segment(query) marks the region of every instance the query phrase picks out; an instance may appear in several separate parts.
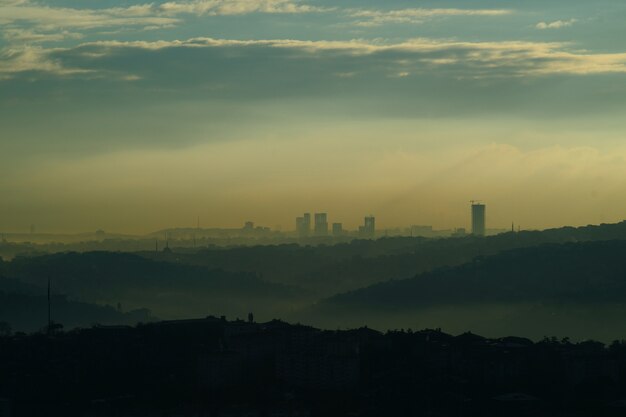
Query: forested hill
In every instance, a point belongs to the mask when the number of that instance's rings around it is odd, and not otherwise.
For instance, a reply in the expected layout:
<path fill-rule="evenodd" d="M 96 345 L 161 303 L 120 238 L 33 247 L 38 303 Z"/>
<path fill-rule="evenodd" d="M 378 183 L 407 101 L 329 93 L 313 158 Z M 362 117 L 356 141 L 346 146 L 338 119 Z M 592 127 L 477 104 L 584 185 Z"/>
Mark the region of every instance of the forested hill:
<path fill-rule="evenodd" d="M 392 280 L 365 288 L 334 296 L 319 303 L 311 314 L 321 317 L 342 317 L 342 326 L 363 321 L 380 325 L 393 317 L 404 324 L 412 322 L 483 331 L 487 333 L 509 329 L 523 335 L 536 337 L 562 332 L 577 336 L 605 338 L 626 336 L 626 324 L 623 319 L 626 309 L 626 240 L 549 244 L 506 251 L 489 257 L 479 257 L 464 265 L 442 268 L 404 280 Z"/>
<path fill-rule="evenodd" d="M 29 332 L 41 330 L 47 325 L 48 315 L 48 306 L 47 289 L 28 284 L 16 279 L 5 278 L 0 276 L 0 322 L 14 330 Z M 51 298 L 51 307 L 52 319 L 57 323 L 61 323 L 68 329 L 76 327 L 88 327 L 94 324 L 132 324 L 149 321 L 155 319 L 147 309 L 138 309 L 123 312 L 112 306 L 93 304 L 71 300 L 63 295 L 52 293 Z"/>
<path fill-rule="evenodd" d="M 612 302 L 626 303 L 626 241 L 571 243 L 561 245 L 549 244 L 507 251 L 488 257 L 478 257 L 472 262 L 456 267 L 443 268 L 405 280 L 392 280 L 330 298 L 324 302 L 349 306 L 362 306 L 371 309 L 381 308 L 398 310 L 420 308 L 443 304 L 534 301 L 574 302 L 579 303 L 591 302 L 596 303 Z"/>
<path fill-rule="evenodd" d="M 570 316 L 585 319 L 594 315 L 583 311 L 584 306 L 599 305 L 621 309 L 623 290 L 619 269 L 623 265 L 621 247 L 626 239 L 626 222 L 618 224 L 503 234 L 485 238 L 471 237 L 440 239 L 412 238 L 383 238 L 376 240 L 357 240 L 346 244 L 312 246 L 284 245 L 226 248 L 183 249 L 174 247 L 171 252 L 85 252 L 16 257 L 11 261 L 0 261 L 0 274 L 43 291 L 49 278 L 54 293 L 67 296 L 68 300 L 101 305 L 122 306 L 122 311 L 146 308 L 159 318 L 168 319 L 222 315 L 241 317 L 252 311 L 261 319 L 287 318 L 330 327 L 370 325 L 382 328 L 400 323 L 418 327 L 415 322 L 417 313 L 422 327 L 453 325 L 461 332 L 471 329 L 492 335 L 487 327 L 471 327 L 478 323 L 483 326 L 491 320 L 510 327 L 506 333 L 512 333 L 533 320 L 553 323 L 551 329 L 558 329 Z M 570 309 L 558 310 L 563 303 L 579 304 L 573 316 Z M 424 312 L 434 310 L 440 315 L 430 319 Z M 605 316 L 625 313 L 612 309 Z M 308 307 L 325 298 L 314 309 Z"/>
<path fill-rule="evenodd" d="M 54 292 L 85 302 L 115 305 L 120 304 L 125 308 L 148 308 L 161 318 L 181 318 L 203 316 L 210 314 L 238 314 L 242 316 L 251 311 L 271 315 L 277 312 L 283 313 L 287 305 L 297 304 L 307 294 L 300 289 L 262 281 L 255 274 L 242 272 L 236 273 L 196 266 L 183 265 L 152 260 L 132 254 L 107 252 L 91 252 L 87 253 L 66 253 L 32 257 L 19 257 L 10 262 L 0 263 L 0 274 L 39 288 L 45 288 L 49 278 Z"/>
<path fill-rule="evenodd" d="M 615 239 L 626 239 L 626 222 L 615 224 L 575 228 L 563 228 L 540 231 L 511 232 L 484 238 L 470 236 L 459 238 L 434 239 L 403 237 L 382 238 L 377 240 L 359 240 L 335 245 L 301 246 L 296 244 L 231 248 L 207 248 L 193 251 L 173 249 L 175 253 L 165 253 L 143 252 L 143 256 L 156 260 L 202 266 L 212 269 L 221 269 L 232 272 L 252 272 L 260 275 L 267 281 L 301 287 L 316 292 L 321 298 L 356 289 L 394 278 L 403 279 L 444 266 L 456 266 L 469 262 L 477 256 L 486 256 L 512 249 L 535 246 L 547 243 L 560 243 L 584 241 L 599 241 Z"/>

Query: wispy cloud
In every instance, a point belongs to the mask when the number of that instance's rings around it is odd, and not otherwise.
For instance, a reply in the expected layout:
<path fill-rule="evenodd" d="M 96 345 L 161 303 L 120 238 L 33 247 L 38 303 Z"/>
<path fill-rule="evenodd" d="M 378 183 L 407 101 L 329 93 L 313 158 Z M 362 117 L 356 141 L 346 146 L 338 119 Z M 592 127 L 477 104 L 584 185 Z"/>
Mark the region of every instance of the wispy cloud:
<path fill-rule="evenodd" d="M 0 80 L 5 79 L 10 79 L 14 75 L 20 73 L 29 73 L 33 72 L 38 73 L 42 72 L 61 76 L 90 73 L 94 71 L 90 69 L 73 68 L 65 67 L 60 60 L 51 57 L 52 49 L 47 49 L 37 46 L 23 46 L 18 48 L 10 48 L 0 51 Z"/>
<path fill-rule="evenodd" d="M 27 0 L 0 0 L 0 25 L 5 26 L 0 29 L 5 39 L 15 43 L 49 42 L 72 38 L 76 39 L 82 37 L 82 31 L 112 29 L 116 32 L 123 30 L 154 30 L 172 27 L 182 22 L 180 15 L 188 14 L 203 15 L 235 15 L 253 13 L 304 13 L 328 10 L 289 0 L 212 0 L 174 1 L 158 4 L 150 3 L 121 7 L 104 8 L 100 9 L 57 7 L 31 2 Z"/>
<path fill-rule="evenodd" d="M 179 22 L 174 17 L 147 15 L 144 7 L 136 6 L 128 8 L 90 9 L 60 8 L 32 4 L 26 1 L 18 3 L 0 3 L 0 23 L 7 25 L 27 24 L 32 28 L 46 32 L 71 29 L 90 29 L 123 26 L 129 27 L 144 26 L 164 26 Z"/>
<path fill-rule="evenodd" d="M 574 25 L 577 21 L 576 19 L 572 19 L 568 20 L 560 20 L 549 22 L 541 22 L 537 23 L 535 27 L 538 29 L 542 30 L 551 29 L 559 29 L 567 27 Z"/>
<path fill-rule="evenodd" d="M 409 9 L 389 10 L 384 11 L 380 10 L 357 10 L 350 13 L 351 17 L 359 19 L 355 24 L 359 26 L 377 26 L 390 23 L 420 23 L 427 19 L 438 17 L 461 16 L 500 16 L 512 14 L 512 10 L 496 9 L 473 9 L 441 8 L 437 9 L 415 8 L 407 8 Z"/>
<path fill-rule="evenodd" d="M 88 43 L 83 46 L 106 48 L 123 47 L 149 49 L 153 50 L 176 47 L 198 48 L 213 47 L 253 47 L 286 48 L 311 53 L 321 53 L 325 51 L 335 51 L 332 57 L 338 57 L 337 52 L 350 56 L 381 54 L 385 52 L 404 53 L 405 63 L 427 62 L 435 66 L 444 66 L 464 64 L 463 70 L 488 70 L 480 73 L 488 77 L 490 69 L 507 68 L 507 75 L 526 76 L 564 73 L 573 74 L 585 74 L 626 72 L 626 53 L 613 53 L 597 54 L 581 51 L 569 51 L 566 43 L 548 42 L 503 41 L 499 42 L 473 42 L 419 38 L 397 43 L 372 42 L 363 40 L 335 41 L 271 40 L 239 40 L 204 38 L 195 38 L 183 41 L 158 41 L 152 42 L 140 41 L 130 42 L 108 41 Z M 418 65 L 419 72 L 424 72 L 424 67 Z M 390 64 L 396 62 L 390 58 Z"/>
<path fill-rule="evenodd" d="M 22 28 L 6 28 L 3 32 L 4 38 L 10 42 L 15 43 L 26 43 L 49 42 L 61 41 L 67 39 L 80 39 L 84 36 L 79 33 L 65 30 L 49 33 L 44 33 Z"/>
<path fill-rule="evenodd" d="M 363 72 L 368 63 L 375 64 L 370 71 L 376 71 L 403 76 L 446 72 L 450 76 L 466 78 L 522 77 L 562 74 L 579 75 L 611 73 L 626 73 L 626 53 L 608 53 L 598 54 L 572 49 L 567 43 L 514 41 L 474 42 L 419 38 L 397 43 L 374 42 L 363 40 L 337 41 L 310 41 L 283 39 L 269 40 L 242 40 L 203 38 L 193 38 L 188 40 L 160 41 L 109 41 L 87 42 L 73 48 L 36 49 L 39 60 L 19 59 L 20 55 L 12 55 L 0 72 L 15 74 L 22 71 L 62 72 L 62 60 L 67 58 L 73 69 L 66 70 L 79 74 L 79 68 L 93 72 L 99 71 L 99 62 L 93 59 L 116 55 L 122 50 L 127 55 L 134 50 L 157 51 L 178 48 L 228 51 L 237 49 L 238 56 L 256 57 L 262 49 L 268 54 L 267 65 L 278 67 L 295 59 L 301 64 L 310 59 L 325 63 L 331 74 Z M 212 57 L 215 64 L 221 60 L 229 62 L 227 52 Z M 46 56 L 55 57 L 55 65 L 43 65 Z M 268 53 L 273 50 L 284 50 L 285 54 Z M 123 71 L 124 65 L 123 61 L 116 66 Z M 33 54 L 34 50 L 23 50 Z M 12 58 L 14 65 L 9 64 Z"/>
<path fill-rule="evenodd" d="M 253 13 L 302 13 L 317 12 L 329 10 L 328 8 L 317 7 L 288 0 L 194 0 L 196 1 L 168 2 L 152 7 L 160 12 L 173 15 L 185 13 L 200 15 L 233 15 Z"/>

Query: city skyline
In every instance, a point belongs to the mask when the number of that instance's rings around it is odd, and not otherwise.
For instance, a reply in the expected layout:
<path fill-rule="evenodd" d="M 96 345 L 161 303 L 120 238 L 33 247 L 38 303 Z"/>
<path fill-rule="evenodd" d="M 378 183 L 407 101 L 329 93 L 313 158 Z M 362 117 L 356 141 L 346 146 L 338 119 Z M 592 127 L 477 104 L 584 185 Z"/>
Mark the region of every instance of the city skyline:
<path fill-rule="evenodd" d="M 435 224 L 424 219 L 416 218 L 406 223 L 396 222 L 370 214 L 365 216 L 355 217 L 341 217 L 333 213 L 308 211 L 302 216 L 294 216 L 290 222 L 286 220 L 282 223 L 274 224 L 261 220 L 257 217 L 245 215 L 231 224 L 224 225 L 216 224 L 202 224 L 202 216 L 195 216 L 195 225 L 186 225 L 182 223 L 169 223 L 138 232 L 125 231 L 114 228 L 95 227 L 90 229 L 64 230 L 49 228 L 40 224 L 32 223 L 25 225 L 22 229 L 18 228 L 0 230 L 0 234 L 75 234 L 101 232 L 141 236 L 154 233 L 160 230 L 187 229 L 210 230 L 214 229 L 237 230 L 253 230 L 258 227 L 275 232 L 285 232 L 294 233 L 300 237 L 333 236 L 333 225 L 339 225 L 342 232 L 359 233 L 368 218 L 376 218 L 376 231 L 387 231 L 404 229 L 409 230 L 413 228 L 421 229 L 427 227 L 434 231 L 446 231 L 483 235 L 488 231 L 508 231 L 514 226 L 514 230 L 542 230 L 570 226 L 577 227 L 598 224 L 608 224 L 622 222 L 624 218 L 618 218 L 611 221 L 590 222 L 578 224 L 558 224 L 543 228 L 538 228 L 526 225 L 514 219 L 495 224 L 491 220 L 487 223 L 485 212 L 486 202 L 475 200 L 471 200 L 466 213 L 465 222 L 446 225 Z M 474 209 L 482 205 L 482 232 L 474 233 Z M 315 214 L 323 215 L 326 223 L 325 233 L 318 234 L 315 230 Z M 297 226 L 308 214 L 308 228 L 305 233 Z M 507 218 L 501 215 L 497 218 Z"/>
<path fill-rule="evenodd" d="M 294 229 L 284 228 L 280 225 L 271 226 L 261 224 L 249 219 L 243 222 L 243 226 L 225 227 L 217 227 L 213 226 L 201 227 L 200 216 L 197 217 L 195 227 L 171 226 L 141 234 L 126 234 L 115 231 L 108 233 L 101 229 L 96 230 L 94 236 L 98 239 L 102 239 L 106 236 L 116 236 L 139 237 L 161 233 L 165 234 L 164 241 L 169 240 L 171 231 L 175 232 L 174 239 L 181 237 L 175 235 L 183 232 L 183 239 L 190 239 L 194 241 L 207 232 L 220 230 L 234 232 L 240 231 L 239 237 L 249 237 L 270 236 L 288 238 L 294 237 L 300 239 L 327 237 L 340 238 L 374 238 L 385 236 L 460 237 L 469 235 L 480 236 L 485 236 L 508 232 L 539 230 L 526 228 L 522 229 L 518 222 L 515 228 L 515 221 L 511 221 L 511 229 L 490 225 L 486 222 L 486 203 L 476 200 L 470 200 L 469 226 L 462 225 L 451 228 L 435 228 L 432 224 L 418 223 L 380 227 L 376 226 L 376 217 L 371 214 L 362 217 L 362 223 L 352 227 L 345 225 L 344 221 L 338 221 L 326 212 L 306 212 L 301 216 L 295 216 Z M 30 224 L 29 234 L 17 231 L 0 231 L 0 240 L 8 235 L 19 236 L 55 235 L 50 232 L 36 233 L 36 224 Z M 76 233 L 55 232 L 59 235 L 76 235 Z M 79 234 L 91 235 L 94 231 L 83 231 Z M 352 224 L 354 219 L 347 223 Z"/>

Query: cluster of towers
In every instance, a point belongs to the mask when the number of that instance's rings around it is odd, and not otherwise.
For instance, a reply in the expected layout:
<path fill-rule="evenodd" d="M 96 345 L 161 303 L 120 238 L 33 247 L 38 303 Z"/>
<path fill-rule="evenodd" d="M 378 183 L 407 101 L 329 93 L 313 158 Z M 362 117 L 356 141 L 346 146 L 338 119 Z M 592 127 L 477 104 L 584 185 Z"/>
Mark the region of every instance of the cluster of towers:
<path fill-rule="evenodd" d="M 314 222 L 312 231 L 311 229 L 311 213 L 305 213 L 301 216 L 296 218 L 296 231 L 299 237 L 320 236 L 329 236 L 329 230 L 328 217 L 327 213 L 314 213 Z M 375 217 L 370 215 L 365 217 L 364 221 L 364 225 L 359 227 L 359 235 L 366 237 L 375 237 Z M 346 232 L 343 228 L 343 223 L 332 223 L 332 235 L 336 237 L 345 235 Z"/>
<path fill-rule="evenodd" d="M 320 213 L 314 213 L 313 220 L 313 224 L 311 213 L 304 213 L 302 216 L 296 217 L 296 233 L 301 238 L 313 236 L 329 236 L 329 226 L 327 213 L 322 212 Z M 486 236 L 486 208 L 485 204 L 473 200 L 471 203 L 471 234 L 477 236 Z M 366 238 L 374 238 L 376 233 L 375 217 L 371 215 L 364 217 L 364 223 L 358 229 L 358 236 Z M 343 227 L 343 223 L 332 223 L 332 236 L 337 237 L 349 234 Z M 465 235 L 465 229 L 456 229 L 461 231 Z"/>

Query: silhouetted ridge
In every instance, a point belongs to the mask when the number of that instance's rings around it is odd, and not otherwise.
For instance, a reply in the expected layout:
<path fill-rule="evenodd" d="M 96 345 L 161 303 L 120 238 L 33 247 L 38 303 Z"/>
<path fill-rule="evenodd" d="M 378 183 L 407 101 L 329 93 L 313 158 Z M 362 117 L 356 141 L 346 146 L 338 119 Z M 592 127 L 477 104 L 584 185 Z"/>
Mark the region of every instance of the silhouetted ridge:
<path fill-rule="evenodd" d="M 5 271 L 7 275 L 17 277 L 21 280 L 35 285 L 44 286 L 49 278 L 53 281 L 54 287 L 60 291 L 69 293 L 94 290 L 99 288 L 103 291 L 120 289 L 137 288 L 145 289 L 150 288 L 179 289 L 192 286 L 197 289 L 202 288 L 219 290 L 234 289 L 261 292 L 283 291 L 288 293 L 295 290 L 288 287 L 266 283 L 250 273 L 230 273 L 217 269 L 211 270 L 201 267 L 182 265 L 167 262 L 153 261 L 134 254 L 115 252 L 89 252 L 85 253 L 65 253 L 34 257 L 20 257 L 9 263 L 5 263 Z"/>
<path fill-rule="evenodd" d="M 144 251 L 146 257 L 170 262 L 204 266 L 211 269 L 221 269 L 232 272 L 255 272 L 261 274 L 264 280 L 301 287 L 315 292 L 322 297 L 328 297 L 338 293 L 357 289 L 393 278 L 404 279 L 445 266 L 457 266 L 471 261 L 478 256 L 489 256 L 508 250 L 551 243 L 556 244 L 583 241 L 601 241 L 626 238 L 626 222 L 574 228 L 570 227 L 537 231 L 510 232 L 484 238 L 469 236 L 458 238 L 389 237 L 376 240 L 360 240 L 334 245 L 300 246 L 295 244 L 226 248 L 215 247 L 191 251 L 182 249 L 171 255 Z"/>
<path fill-rule="evenodd" d="M 622 337 L 626 332 L 626 268 L 626 240 L 549 244 L 506 251 L 490 256 L 480 256 L 468 263 L 459 266 L 439 268 L 405 280 L 392 280 L 331 297 L 321 301 L 302 316 L 313 317 L 322 325 L 358 326 L 365 324 L 384 329 L 393 323 L 406 327 L 441 327 L 454 332 L 473 330 L 493 337 L 512 333 L 537 339 L 547 335 L 570 336 L 577 339 L 594 338 L 604 341 Z"/>
<path fill-rule="evenodd" d="M 493 256 L 475 258 L 473 262 L 456 267 L 443 268 L 405 280 L 393 280 L 330 298 L 322 303 L 339 305 L 402 310 L 439 305 L 466 303 L 545 301 L 588 303 L 605 302 L 626 302 L 626 241 L 608 241 L 604 242 L 571 243 L 560 245 L 544 245 L 507 251 Z"/>
<path fill-rule="evenodd" d="M 105 252 L 90 252 L 86 253 L 65 253 L 34 257 L 19 257 L 10 262 L 3 263 L 1 267 L 4 274 L 41 289 L 46 288 L 49 278 L 54 292 L 87 302 L 101 304 L 120 305 L 124 308 L 148 308 L 163 318 L 178 318 L 221 311 L 231 314 L 241 314 L 252 310 L 269 313 L 280 307 L 282 303 L 292 303 L 304 295 L 302 290 L 284 285 L 265 282 L 252 273 L 244 272 L 228 272 L 221 270 L 152 260 L 134 254 Z"/>

